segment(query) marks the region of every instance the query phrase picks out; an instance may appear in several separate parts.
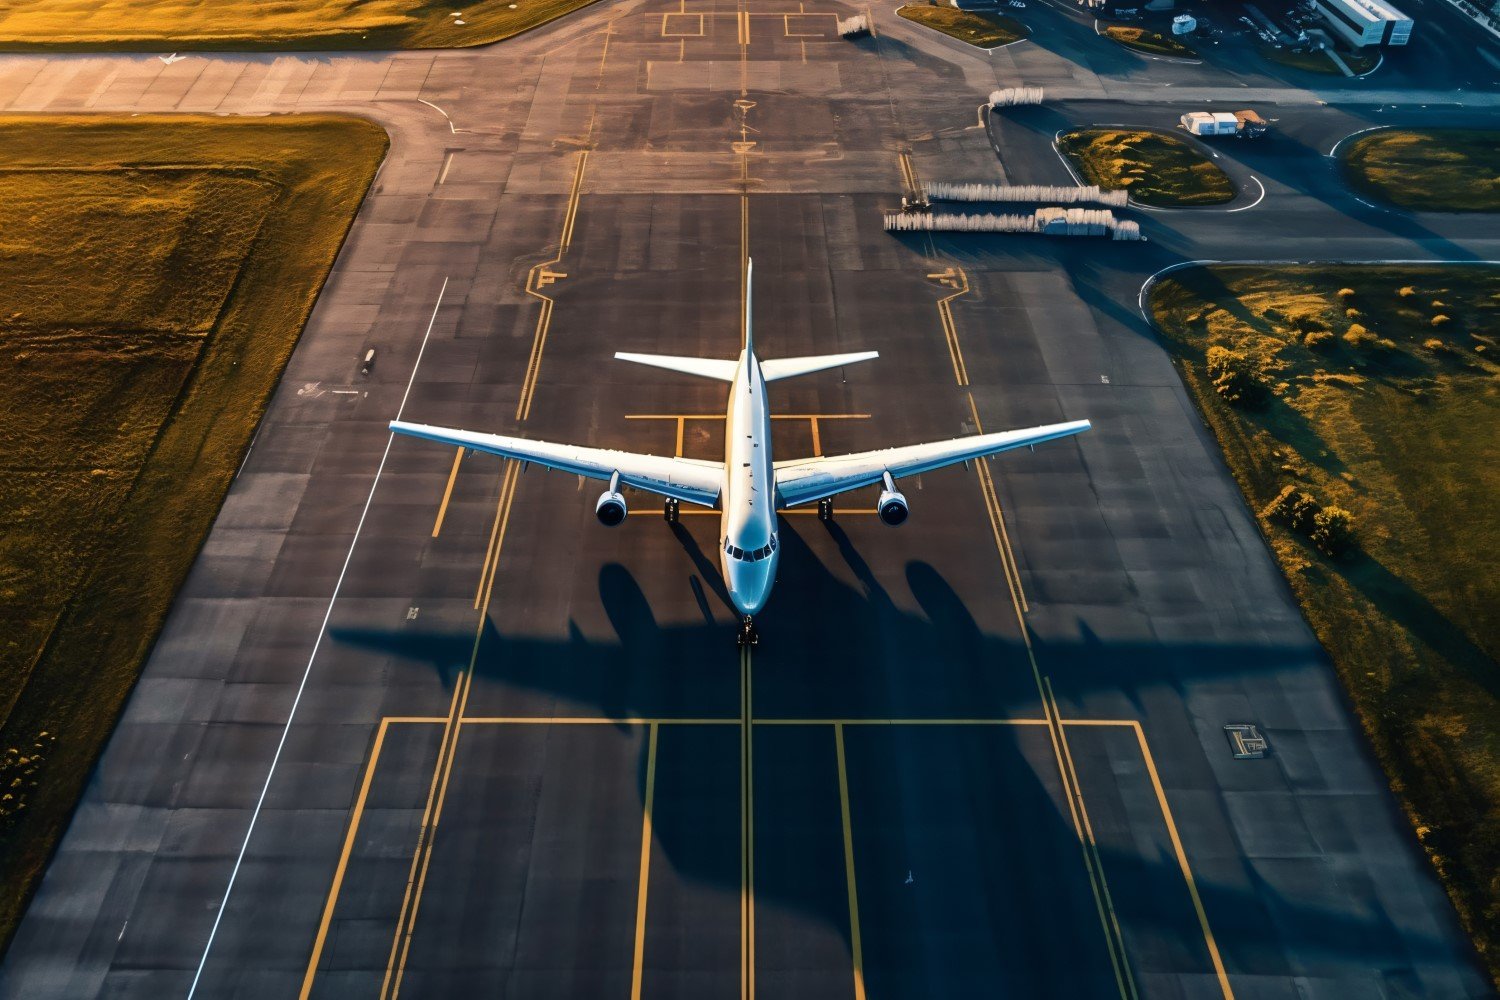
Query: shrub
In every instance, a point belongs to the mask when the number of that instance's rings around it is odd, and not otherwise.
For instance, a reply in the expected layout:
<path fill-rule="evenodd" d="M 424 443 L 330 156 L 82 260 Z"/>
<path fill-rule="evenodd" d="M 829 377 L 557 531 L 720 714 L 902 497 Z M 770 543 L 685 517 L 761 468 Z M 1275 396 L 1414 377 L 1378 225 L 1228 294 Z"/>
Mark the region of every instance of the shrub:
<path fill-rule="evenodd" d="M 1336 557 L 1346 552 L 1353 543 L 1353 519 L 1351 513 L 1345 509 L 1330 505 L 1313 516 L 1313 528 L 1309 533 L 1309 538 L 1318 550 L 1327 556 Z"/>
<path fill-rule="evenodd" d="M 1251 402 L 1263 388 L 1250 362 L 1244 355 L 1215 345 L 1207 353 L 1207 371 L 1217 392 L 1229 403 Z"/>
<path fill-rule="evenodd" d="M 1351 307 L 1345 310 L 1346 317 L 1352 319 L 1358 318 L 1362 313 L 1356 308 Z"/>
<path fill-rule="evenodd" d="M 1353 288 L 1344 287 L 1339 289 L 1338 294 L 1339 298 L 1346 300 L 1352 298 L 1356 294 Z"/>
<path fill-rule="evenodd" d="M 1311 349 L 1319 349 L 1328 346 L 1334 339 L 1334 333 L 1329 330 L 1314 330 L 1308 332 L 1303 339 L 1304 345 Z"/>
<path fill-rule="evenodd" d="M 1404 286 L 1398 290 L 1398 295 L 1403 298 L 1409 298 L 1415 295 L 1415 290 L 1413 286 Z"/>
<path fill-rule="evenodd" d="M 1445 350 L 1446 346 L 1445 342 L 1437 338 L 1429 338 L 1423 342 L 1423 347 L 1428 350 L 1436 352 Z"/>
<path fill-rule="evenodd" d="M 1431 325 L 1434 327 L 1440 327 L 1448 324 L 1452 319 L 1447 315 L 1441 313 L 1434 316 L 1431 321 Z"/>
<path fill-rule="evenodd" d="M 1360 323 L 1353 323 L 1342 337 L 1346 343 L 1356 347 L 1375 340 L 1376 336 Z"/>
<path fill-rule="evenodd" d="M 1262 512 L 1264 517 L 1284 524 L 1305 537 L 1325 556 L 1336 557 L 1348 551 L 1354 543 L 1353 516 L 1348 510 L 1335 506 L 1322 507 L 1312 495 L 1292 485 L 1286 485 Z"/>

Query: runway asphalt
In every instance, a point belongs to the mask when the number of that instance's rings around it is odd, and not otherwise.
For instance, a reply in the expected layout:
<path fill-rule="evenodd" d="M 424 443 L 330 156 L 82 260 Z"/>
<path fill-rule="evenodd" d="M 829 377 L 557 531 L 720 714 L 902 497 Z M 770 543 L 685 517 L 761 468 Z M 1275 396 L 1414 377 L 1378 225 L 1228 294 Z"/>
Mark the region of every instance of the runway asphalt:
<path fill-rule="evenodd" d="M 485 50 L 390 55 L 0 58 L 4 110 L 353 110 L 390 128 L 394 144 L 229 498 L 0 973 L 0 997 L 1110 997 L 1481 997 L 1489 986 L 1235 487 L 1136 305 L 1143 281 L 1165 266 L 1194 259 L 1496 259 L 1500 237 L 1483 217 L 1399 215 L 1362 205 L 1340 186 L 1324 154 L 1343 134 L 1390 121 L 1436 120 L 1338 81 L 1314 91 L 1280 78 L 1121 62 L 1062 12 L 1050 40 L 978 54 L 879 9 L 874 39 L 838 41 L 831 22 L 864 8 L 626 0 Z M 800 513 L 783 517 L 781 575 L 754 652 L 741 654 L 716 568 L 716 516 L 686 516 L 673 528 L 644 495 L 620 529 L 594 522 L 596 484 L 388 435 L 390 418 L 711 459 L 722 449 L 723 386 L 611 361 L 614 350 L 729 357 L 738 351 L 739 267 L 755 257 L 756 345 L 764 357 L 879 349 L 881 360 L 774 386 L 778 456 L 845 451 L 1085 417 L 1088 435 L 903 482 L 914 516 L 896 531 L 869 515 L 870 495 L 846 497 L 832 526 Z M 920 180 L 1068 181 L 1050 143 L 1058 128 L 1095 123 L 1168 123 L 1209 94 L 1256 102 L 1278 120 L 1271 140 L 1215 146 L 1243 194 L 1223 211 L 1137 212 L 1147 243 L 884 234 L 879 217 L 899 203 L 907 162 Z M 975 111 L 994 86 L 1045 82 L 1058 100 L 981 120 Z M 1493 116 L 1495 94 L 1441 92 L 1443 122 Z M 1255 723 L 1271 742 L 1266 759 L 1234 760 L 1224 726 Z M 371 345 L 380 359 L 368 381 L 357 366 Z"/>

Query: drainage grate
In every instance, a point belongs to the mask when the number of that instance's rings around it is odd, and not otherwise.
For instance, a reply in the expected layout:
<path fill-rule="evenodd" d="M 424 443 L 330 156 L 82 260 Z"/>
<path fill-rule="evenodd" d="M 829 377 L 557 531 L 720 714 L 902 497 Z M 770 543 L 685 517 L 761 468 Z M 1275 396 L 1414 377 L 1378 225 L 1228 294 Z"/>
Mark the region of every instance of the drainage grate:
<path fill-rule="evenodd" d="M 1268 747 L 1267 740 L 1259 732 L 1256 726 L 1249 724 L 1234 724 L 1224 726 L 1235 759 L 1259 759 L 1265 757 Z"/>

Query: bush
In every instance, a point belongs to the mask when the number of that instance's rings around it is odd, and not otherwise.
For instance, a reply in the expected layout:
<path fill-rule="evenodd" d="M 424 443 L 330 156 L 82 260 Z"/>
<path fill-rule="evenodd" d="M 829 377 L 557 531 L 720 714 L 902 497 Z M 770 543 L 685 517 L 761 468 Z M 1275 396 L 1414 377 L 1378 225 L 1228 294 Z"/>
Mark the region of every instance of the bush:
<path fill-rule="evenodd" d="M 1423 342 L 1423 347 L 1428 350 L 1436 352 L 1446 350 L 1446 346 L 1445 342 L 1437 338 L 1429 338 Z"/>
<path fill-rule="evenodd" d="M 1343 336 L 1344 341 L 1352 346 L 1357 347 L 1375 340 L 1376 336 L 1360 323 L 1353 323 Z"/>
<path fill-rule="evenodd" d="M 1353 515 L 1345 509 L 1330 505 L 1314 515 L 1312 530 L 1308 533 L 1311 541 L 1319 551 L 1328 556 L 1336 557 L 1346 552 L 1353 543 Z"/>
<path fill-rule="evenodd" d="M 1234 403 L 1249 402 L 1256 398 L 1263 387 L 1250 362 L 1244 355 L 1215 345 L 1207 353 L 1207 370 L 1215 389 L 1227 402 Z"/>
<path fill-rule="evenodd" d="M 1451 319 L 1448 315 L 1442 314 L 1437 314 L 1432 319 L 1430 324 L 1434 327 L 1440 327 L 1449 323 Z"/>
<path fill-rule="evenodd" d="M 1334 332 L 1327 330 L 1314 330 L 1308 332 L 1303 339 L 1304 345 L 1311 349 L 1319 349 L 1327 346 L 1334 340 Z"/>
<path fill-rule="evenodd" d="M 1354 542 L 1353 517 L 1349 511 L 1335 506 L 1322 507 L 1311 494 L 1287 484 L 1261 513 L 1268 519 L 1282 523 L 1306 537 L 1325 556 L 1336 557 L 1348 551 Z"/>
<path fill-rule="evenodd" d="M 1355 290 L 1348 287 L 1343 287 L 1337 292 L 1339 298 L 1347 300 L 1355 296 Z"/>
<path fill-rule="evenodd" d="M 1358 318 L 1362 313 L 1356 308 L 1351 308 L 1345 309 L 1345 314 L 1347 318 L 1354 319 Z"/>
<path fill-rule="evenodd" d="M 1409 298 L 1415 295 L 1415 288 L 1412 286 L 1404 286 L 1398 290 L 1398 295 L 1403 298 Z"/>

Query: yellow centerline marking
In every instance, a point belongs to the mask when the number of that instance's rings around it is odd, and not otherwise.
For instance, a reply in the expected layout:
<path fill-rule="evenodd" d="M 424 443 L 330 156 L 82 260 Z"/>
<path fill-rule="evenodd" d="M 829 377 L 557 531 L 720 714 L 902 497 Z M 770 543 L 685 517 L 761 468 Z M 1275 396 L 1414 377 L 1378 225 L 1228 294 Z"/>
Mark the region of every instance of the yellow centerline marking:
<path fill-rule="evenodd" d="M 961 287 L 952 294 L 939 300 L 937 304 L 957 383 L 961 388 L 970 385 L 951 305 L 952 301 L 968 293 L 970 288 L 966 273 L 962 267 L 955 266 L 954 270 L 961 283 Z"/>
<path fill-rule="evenodd" d="M 742 806 L 741 979 L 741 1000 L 753 1000 L 755 993 L 755 937 L 753 805 L 753 730 L 752 659 L 750 646 L 742 646 L 740 652 L 741 680 L 741 791 Z"/>
<path fill-rule="evenodd" d="M 863 977 L 863 961 L 854 855 L 853 850 L 851 820 L 843 729 L 843 723 L 835 723 L 834 727 L 843 839 L 845 868 L 850 927 L 850 942 L 855 1000 L 865 1000 L 865 989 Z"/>
<path fill-rule="evenodd" d="M 1029 613 L 1029 607 L 1019 573 L 1019 567 L 1009 538 L 1004 516 L 987 458 L 975 459 L 975 466 L 979 477 L 982 493 L 1007 581 L 1022 613 Z M 983 428 L 972 393 L 968 393 L 968 401 L 976 432 L 982 434 Z"/>
<path fill-rule="evenodd" d="M 569 250 L 576 220 L 583 179 L 589 155 L 588 148 L 579 152 L 564 218 L 558 249 L 553 258 L 529 269 L 525 289 L 526 293 L 542 302 L 515 417 L 519 422 L 527 419 L 539 376 L 541 361 L 549 330 L 555 300 L 538 289 L 566 276 L 551 269 L 561 262 Z M 610 36 L 606 35 L 606 55 Z"/>
<path fill-rule="evenodd" d="M 1224 1000 L 1234 1000 L 1234 995 L 1213 933 L 1211 928 L 1178 832 L 1152 755 L 1140 723 L 1132 720 L 1128 723 L 1134 730 L 1147 767 L 1153 788 L 1170 836 L 1176 858 L 1185 881 L 1209 951 Z"/>
<path fill-rule="evenodd" d="M 1081 814 L 1083 803 L 1082 789 L 1075 782 L 1059 719 L 1060 712 L 1051 693 L 1050 683 L 1044 681 L 1031 639 L 1017 573 L 1013 574 L 1008 566 L 1005 575 L 1014 610 L 1036 689 L 1041 700 L 1059 776 L 1092 890 L 1120 996 L 1124 1000 L 1133 1000 L 1138 996 L 1128 966 L 1128 960 L 1102 866 L 1095 865 L 1098 853 L 1091 829 Z M 986 504 L 1003 564 L 1012 557 L 989 473 L 986 458 L 976 460 Z M 984 433 L 971 392 L 969 402 L 977 433 Z"/>
<path fill-rule="evenodd" d="M 328 894 L 313 945 L 312 955 L 307 966 L 299 995 L 300 1000 L 307 1000 L 310 994 L 335 909 L 337 898 L 341 888 L 375 771 L 391 719 L 383 718 L 379 726 L 352 813 L 340 856 Z"/>
<path fill-rule="evenodd" d="M 493 573 L 498 569 L 498 557 L 508 522 L 510 502 L 516 486 L 518 463 L 507 460 L 504 467 L 498 503 L 475 597 L 473 606 L 477 611 L 486 601 L 486 594 L 493 580 Z"/>
<path fill-rule="evenodd" d="M 432 537 L 435 538 L 439 536 L 446 514 L 453 490 L 456 478 L 464 452 L 464 448 L 458 447 L 455 456 L 432 531 Z"/>
<path fill-rule="evenodd" d="M 659 724 L 653 721 L 649 727 L 639 869 L 631 996 L 632 1000 L 640 1000 L 642 983 L 650 860 L 653 841 L 652 818 Z"/>

